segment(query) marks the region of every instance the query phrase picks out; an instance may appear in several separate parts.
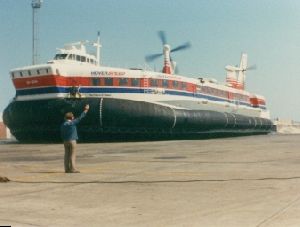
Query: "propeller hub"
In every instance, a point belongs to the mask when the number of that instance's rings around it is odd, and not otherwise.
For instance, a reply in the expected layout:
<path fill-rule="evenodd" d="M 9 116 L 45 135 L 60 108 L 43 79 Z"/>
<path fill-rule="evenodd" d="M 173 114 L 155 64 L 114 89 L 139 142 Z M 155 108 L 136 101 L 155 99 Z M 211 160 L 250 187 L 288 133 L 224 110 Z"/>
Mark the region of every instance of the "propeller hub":
<path fill-rule="evenodd" d="M 170 45 L 166 44 L 163 46 L 163 49 L 166 53 L 168 51 L 169 53 L 171 49 Z"/>

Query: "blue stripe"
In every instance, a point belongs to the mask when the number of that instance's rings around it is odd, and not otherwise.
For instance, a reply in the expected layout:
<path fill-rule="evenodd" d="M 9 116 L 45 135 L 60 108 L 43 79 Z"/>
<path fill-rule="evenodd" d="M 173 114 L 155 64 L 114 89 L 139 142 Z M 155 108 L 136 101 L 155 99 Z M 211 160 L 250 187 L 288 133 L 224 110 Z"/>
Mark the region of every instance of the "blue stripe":
<path fill-rule="evenodd" d="M 39 88 L 31 89 L 17 90 L 16 93 L 17 96 L 26 95 L 44 94 L 51 93 L 66 93 L 66 88 L 62 87 L 48 87 L 44 88 Z"/>
<path fill-rule="evenodd" d="M 144 89 L 136 88 L 107 88 L 89 87 L 90 88 L 82 87 L 84 88 L 80 88 L 79 91 L 81 93 L 144 93 Z M 68 89 L 67 87 L 66 90 Z"/>
<path fill-rule="evenodd" d="M 144 93 L 153 91 L 156 89 L 152 89 L 146 88 L 148 89 L 136 88 L 128 88 L 100 87 L 83 87 L 79 89 L 80 94 L 81 93 L 135 93 Z M 44 88 L 37 88 L 31 89 L 17 90 L 16 93 L 17 96 L 28 95 L 42 94 L 55 93 L 70 93 L 70 87 L 46 87 Z M 198 93 L 196 94 L 188 92 L 177 91 L 171 90 L 165 90 L 165 94 L 182 96 L 193 97 L 201 98 L 206 99 L 212 101 L 218 101 L 231 103 L 235 103 L 238 101 L 230 101 L 226 99 Z M 239 101 L 239 105 L 245 106 L 252 107 L 249 103 Z M 267 108 L 263 106 L 262 106 L 258 108 L 265 109 Z"/>
<path fill-rule="evenodd" d="M 144 93 L 144 89 L 130 88 L 104 88 L 88 87 L 90 88 L 82 87 L 84 88 L 80 88 L 79 91 L 81 93 Z M 37 88 L 31 89 L 17 90 L 16 93 L 17 96 L 26 95 L 44 94 L 51 93 L 70 93 L 70 89 L 72 88 L 66 87 L 47 87 L 45 88 Z"/>

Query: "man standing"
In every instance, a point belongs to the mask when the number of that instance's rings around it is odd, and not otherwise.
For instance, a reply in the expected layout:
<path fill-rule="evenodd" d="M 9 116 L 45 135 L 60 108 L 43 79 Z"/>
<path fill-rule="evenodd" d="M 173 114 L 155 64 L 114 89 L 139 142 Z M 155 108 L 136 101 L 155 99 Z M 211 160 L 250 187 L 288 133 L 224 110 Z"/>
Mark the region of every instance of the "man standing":
<path fill-rule="evenodd" d="M 75 169 L 76 157 L 76 140 L 78 140 L 78 137 L 76 125 L 81 121 L 81 119 L 85 117 L 89 109 L 89 105 L 87 104 L 84 108 L 84 110 L 80 116 L 79 118 L 74 119 L 74 116 L 72 112 L 69 112 L 65 114 L 65 121 L 61 126 L 61 136 L 64 142 L 65 153 L 64 158 L 64 164 L 65 172 L 68 173 L 79 173 L 79 171 Z"/>

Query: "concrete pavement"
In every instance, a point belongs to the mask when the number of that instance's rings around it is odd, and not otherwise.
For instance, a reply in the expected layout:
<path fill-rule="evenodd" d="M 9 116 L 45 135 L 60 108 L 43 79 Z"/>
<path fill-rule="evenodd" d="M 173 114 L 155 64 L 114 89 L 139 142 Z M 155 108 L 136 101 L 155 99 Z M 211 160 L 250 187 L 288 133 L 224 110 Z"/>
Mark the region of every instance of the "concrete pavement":
<path fill-rule="evenodd" d="M 0 225 L 22 226 L 223 226 L 300 226 L 300 135 L 266 135 L 220 139 L 172 141 L 82 144 L 78 144 L 77 163 L 80 174 L 64 174 L 63 169 L 63 146 L 59 144 L 23 144 L 2 142 L 0 146 L 0 176 L 10 178 L 10 182 L 0 184 Z"/>

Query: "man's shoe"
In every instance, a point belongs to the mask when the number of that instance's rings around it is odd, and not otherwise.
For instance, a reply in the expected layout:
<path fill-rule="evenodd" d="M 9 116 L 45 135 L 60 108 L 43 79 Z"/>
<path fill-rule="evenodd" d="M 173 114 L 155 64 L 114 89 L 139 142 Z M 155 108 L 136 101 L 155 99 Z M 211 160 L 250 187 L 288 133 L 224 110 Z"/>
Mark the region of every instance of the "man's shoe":
<path fill-rule="evenodd" d="M 80 173 L 80 171 L 78 170 L 71 170 L 70 173 Z"/>

